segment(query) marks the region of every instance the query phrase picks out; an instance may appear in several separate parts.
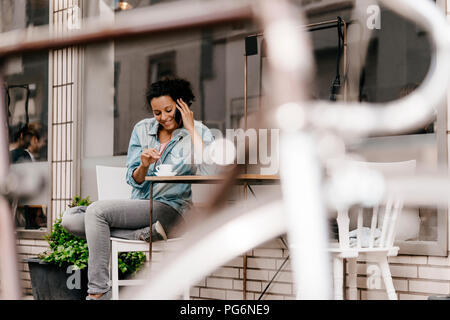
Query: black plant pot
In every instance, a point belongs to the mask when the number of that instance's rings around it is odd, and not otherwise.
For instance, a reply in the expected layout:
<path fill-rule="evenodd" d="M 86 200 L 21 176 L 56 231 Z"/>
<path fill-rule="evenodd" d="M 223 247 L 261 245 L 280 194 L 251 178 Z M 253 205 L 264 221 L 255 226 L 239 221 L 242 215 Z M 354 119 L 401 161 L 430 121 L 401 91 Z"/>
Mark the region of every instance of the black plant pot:
<path fill-rule="evenodd" d="M 87 272 L 87 268 L 80 270 L 73 270 L 73 266 L 59 267 L 55 265 L 47 263 L 38 258 L 30 258 L 28 259 L 23 259 L 28 262 L 30 273 L 33 296 L 35 300 L 85 300 L 87 293 L 87 285 L 88 281 Z"/>

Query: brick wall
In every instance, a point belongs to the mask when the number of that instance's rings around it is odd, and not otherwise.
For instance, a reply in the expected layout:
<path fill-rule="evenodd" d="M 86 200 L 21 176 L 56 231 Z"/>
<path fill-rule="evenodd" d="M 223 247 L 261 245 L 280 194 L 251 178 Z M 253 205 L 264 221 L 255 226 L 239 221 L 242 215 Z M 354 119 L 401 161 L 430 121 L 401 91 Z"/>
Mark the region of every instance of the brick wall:
<path fill-rule="evenodd" d="M 400 255 L 389 259 L 394 285 L 400 300 L 426 299 L 431 295 L 450 295 L 450 257 L 413 256 Z M 247 277 L 247 300 L 257 300 L 284 260 L 290 254 L 279 239 L 275 239 L 248 252 Z M 243 299 L 243 256 L 238 256 L 203 279 L 189 291 L 192 299 Z M 276 277 L 262 299 L 295 299 L 295 288 L 289 259 Z M 357 274 L 358 298 L 364 300 L 387 299 L 383 284 L 381 290 L 367 289 L 366 283 L 367 279 L 366 274 L 367 266 L 365 262 L 358 262 Z"/>
<path fill-rule="evenodd" d="M 277 238 L 247 252 L 247 279 L 246 283 L 248 300 L 257 300 L 277 271 L 282 265 L 289 253 L 281 240 Z M 243 259 L 243 255 L 233 259 L 204 278 L 196 285 L 190 289 L 190 294 L 192 299 L 219 299 L 230 300 L 234 299 L 239 300 L 243 300 L 243 280 L 244 276 Z M 295 298 L 295 291 L 292 278 L 292 272 L 289 259 L 283 267 L 267 290 L 262 299 L 273 299 L 282 300 Z"/>
<path fill-rule="evenodd" d="M 394 286 L 400 300 L 405 300 L 418 299 L 422 300 L 426 299 L 431 295 L 446 295 L 450 294 L 450 257 L 414 256 L 400 255 L 398 256 L 389 258 L 390 268 L 392 274 Z M 357 270 L 358 276 L 357 285 L 358 283 L 358 295 L 362 300 L 371 299 L 387 299 L 383 284 L 382 290 L 368 290 L 366 284 L 367 279 L 366 274 L 367 264 L 359 261 Z"/>
<path fill-rule="evenodd" d="M 23 295 L 32 295 L 31 283 L 28 265 L 27 263 L 23 261 L 26 258 L 36 257 L 40 253 L 44 251 L 48 248 L 48 243 L 44 240 L 37 240 L 21 239 L 17 239 L 17 247 L 20 279 L 21 279 L 21 284 L 23 291 Z"/>
<path fill-rule="evenodd" d="M 426 299 L 431 295 L 450 295 L 450 257 L 412 256 L 400 255 L 389 259 L 394 285 L 400 300 Z M 247 300 L 257 300 L 290 253 L 278 237 L 247 252 Z M 200 300 L 210 299 L 239 300 L 243 299 L 243 255 L 233 259 L 210 274 L 190 289 L 191 299 Z M 282 300 L 295 299 L 295 291 L 290 260 L 287 261 L 261 299 L 264 300 L 273 299 Z M 46 241 L 21 239 L 17 241 L 18 246 L 20 274 L 24 295 L 31 295 L 31 283 L 27 264 L 23 262 L 24 258 L 34 257 L 48 247 Z M 367 266 L 365 262 L 358 262 L 357 272 L 358 276 L 358 297 L 363 300 L 386 299 L 386 294 L 382 285 L 382 290 L 368 290 L 366 284 L 367 279 L 366 274 Z"/>

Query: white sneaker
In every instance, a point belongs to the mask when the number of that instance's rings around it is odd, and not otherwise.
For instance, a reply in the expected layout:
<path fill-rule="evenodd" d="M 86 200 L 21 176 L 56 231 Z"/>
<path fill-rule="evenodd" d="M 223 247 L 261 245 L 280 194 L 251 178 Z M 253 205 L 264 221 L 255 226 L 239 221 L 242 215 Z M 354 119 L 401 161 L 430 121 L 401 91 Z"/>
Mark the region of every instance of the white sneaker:
<path fill-rule="evenodd" d="M 156 221 L 154 224 L 156 233 L 154 232 L 152 236 L 153 241 L 158 241 L 161 239 L 157 236 L 160 235 L 163 240 L 167 241 L 168 238 L 166 233 L 163 227 L 159 221 Z M 150 241 L 150 227 L 145 227 L 147 228 L 143 228 L 138 237 L 138 240 L 140 240 L 148 242 Z"/>
<path fill-rule="evenodd" d="M 162 237 L 166 242 L 168 239 L 168 238 L 165 231 L 163 227 L 159 221 L 156 221 L 155 225 L 155 229 Z"/>
<path fill-rule="evenodd" d="M 112 291 L 110 288 L 108 291 L 98 298 L 95 298 L 88 295 L 87 297 L 86 295 L 86 300 L 112 300 Z"/>

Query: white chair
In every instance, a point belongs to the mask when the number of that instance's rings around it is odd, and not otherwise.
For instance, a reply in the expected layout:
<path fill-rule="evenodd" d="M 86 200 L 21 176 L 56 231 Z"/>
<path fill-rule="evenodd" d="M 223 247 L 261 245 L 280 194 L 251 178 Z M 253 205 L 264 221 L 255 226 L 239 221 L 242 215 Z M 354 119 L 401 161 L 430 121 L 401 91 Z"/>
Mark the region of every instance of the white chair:
<path fill-rule="evenodd" d="M 380 272 L 384 283 L 389 300 L 397 300 L 397 295 L 394 288 L 388 261 L 388 256 L 397 256 L 399 248 L 394 245 L 398 220 L 402 209 L 402 200 L 392 195 L 387 194 L 385 202 L 373 208 L 368 214 L 361 207 L 349 214 L 349 210 L 338 210 L 337 219 L 339 238 L 337 246 L 330 248 L 333 260 L 334 298 L 339 300 L 344 298 L 343 287 L 343 266 L 346 259 L 348 263 L 348 274 L 349 297 L 352 301 L 357 299 L 357 260 L 362 260 L 368 263 L 367 285 L 368 289 L 381 289 Z M 354 162 L 355 164 L 379 171 L 384 174 L 395 173 L 411 174 L 415 171 L 416 160 L 387 163 Z M 350 232 L 351 224 L 356 225 L 356 229 Z"/>
<path fill-rule="evenodd" d="M 123 167 L 96 166 L 96 170 L 98 194 L 98 200 L 123 199 L 129 199 L 131 193 L 132 187 L 126 183 L 126 174 L 127 168 Z M 110 274 L 112 291 L 112 300 L 119 300 L 119 286 L 142 285 L 144 280 L 119 280 L 119 276 L 118 261 L 117 257 L 119 252 L 134 252 L 138 251 L 149 252 L 149 245 L 146 241 L 132 240 L 128 240 L 119 238 L 111 237 L 111 270 Z M 156 242 L 152 244 L 152 253 L 156 254 L 160 253 L 164 254 L 170 251 L 173 244 L 181 240 L 181 238 L 168 239 L 170 240 Z M 185 290 L 183 297 L 185 300 L 189 299 L 189 289 Z"/>
<path fill-rule="evenodd" d="M 103 166 L 97 165 L 96 168 L 97 185 L 98 193 L 98 200 L 123 199 L 130 199 L 132 187 L 126 183 L 126 177 L 127 167 L 117 167 Z"/>

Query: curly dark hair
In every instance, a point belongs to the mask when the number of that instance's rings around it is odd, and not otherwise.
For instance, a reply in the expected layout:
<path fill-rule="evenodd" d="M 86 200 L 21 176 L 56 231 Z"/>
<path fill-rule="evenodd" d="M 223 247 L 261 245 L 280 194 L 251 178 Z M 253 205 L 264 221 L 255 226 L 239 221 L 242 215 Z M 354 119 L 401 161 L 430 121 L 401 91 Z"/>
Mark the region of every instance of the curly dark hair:
<path fill-rule="evenodd" d="M 146 94 L 146 98 L 148 102 L 151 110 L 151 99 L 163 96 L 169 96 L 175 101 L 180 98 L 190 107 L 195 98 L 195 97 L 192 91 L 190 82 L 186 80 L 178 78 L 166 78 L 151 84 L 150 88 Z"/>

